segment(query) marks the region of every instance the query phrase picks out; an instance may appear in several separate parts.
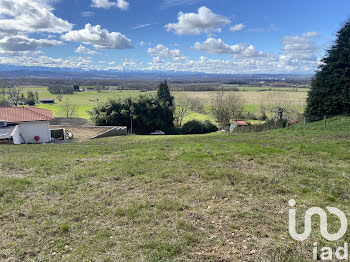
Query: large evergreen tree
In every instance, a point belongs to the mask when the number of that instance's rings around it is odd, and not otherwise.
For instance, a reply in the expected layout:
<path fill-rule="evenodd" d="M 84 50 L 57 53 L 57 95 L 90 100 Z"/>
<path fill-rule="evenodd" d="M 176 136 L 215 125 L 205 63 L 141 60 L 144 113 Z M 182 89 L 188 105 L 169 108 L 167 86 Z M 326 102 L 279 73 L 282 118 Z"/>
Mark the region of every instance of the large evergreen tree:
<path fill-rule="evenodd" d="M 168 86 L 167 81 L 164 81 L 159 84 L 157 91 L 157 96 L 159 100 L 160 101 L 166 103 L 172 108 L 174 107 L 174 98 L 171 94 Z"/>
<path fill-rule="evenodd" d="M 328 50 L 326 55 L 322 60 L 318 70 L 312 81 L 311 88 L 307 100 L 306 116 L 310 119 L 326 115 L 350 114 L 350 20 L 348 20 L 345 25 L 341 28 L 337 34 L 337 38 L 333 46 Z"/>
<path fill-rule="evenodd" d="M 140 96 L 138 100 L 133 103 L 133 117 L 134 127 L 135 133 L 140 134 L 148 134 L 156 130 L 161 130 L 168 133 L 174 128 L 173 120 L 174 121 L 173 113 L 170 107 L 163 103 L 162 103 L 157 99 L 151 96 Z"/>

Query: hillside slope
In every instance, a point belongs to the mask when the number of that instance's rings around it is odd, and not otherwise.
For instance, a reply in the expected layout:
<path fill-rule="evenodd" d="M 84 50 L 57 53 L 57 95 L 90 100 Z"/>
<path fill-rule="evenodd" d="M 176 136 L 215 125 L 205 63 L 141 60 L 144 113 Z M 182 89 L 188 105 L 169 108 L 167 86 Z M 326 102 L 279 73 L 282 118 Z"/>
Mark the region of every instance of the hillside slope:
<path fill-rule="evenodd" d="M 292 240 L 288 233 L 288 199 L 296 199 L 300 226 L 303 212 L 311 206 L 336 206 L 349 215 L 350 181 L 350 118 L 340 117 L 329 121 L 328 130 L 323 130 L 323 122 L 313 123 L 305 127 L 300 124 L 285 129 L 262 133 L 233 135 L 217 133 L 208 135 L 147 137 L 141 136 L 110 138 L 75 144 L 6 146 L 0 146 L 0 261 L 8 261 L 194 261 L 312 261 L 312 242 L 323 240 L 316 229 L 308 240 L 301 243 Z M 338 227 L 337 220 L 332 219 L 329 226 L 336 231 Z M 323 244 L 338 247 L 342 242 Z M 348 233 L 341 242 L 349 241 L 350 237 Z"/>

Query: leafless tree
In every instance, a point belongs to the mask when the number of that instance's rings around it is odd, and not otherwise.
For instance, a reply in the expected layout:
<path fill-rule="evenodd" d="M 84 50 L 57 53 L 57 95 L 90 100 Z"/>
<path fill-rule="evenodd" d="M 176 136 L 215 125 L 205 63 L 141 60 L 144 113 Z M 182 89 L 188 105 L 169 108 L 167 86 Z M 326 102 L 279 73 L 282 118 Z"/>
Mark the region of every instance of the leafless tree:
<path fill-rule="evenodd" d="M 183 119 L 184 119 L 187 114 L 188 116 L 189 111 L 191 108 L 191 104 L 187 96 L 183 94 L 181 95 L 180 95 L 176 98 L 175 115 L 176 126 L 182 126 Z"/>
<path fill-rule="evenodd" d="M 187 97 L 187 100 L 190 104 L 192 112 L 193 111 L 200 113 L 204 113 L 204 103 L 202 99 L 201 98 Z"/>
<path fill-rule="evenodd" d="M 275 119 L 276 121 L 284 119 L 285 120 L 291 121 L 292 120 L 296 120 L 300 117 L 300 113 L 297 112 L 291 102 L 291 98 L 287 92 L 273 92 L 265 95 L 264 100 L 261 104 L 260 107 L 260 111 L 270 115 L 270 118 Z"/>
<path fill-rule="evenodd" d="M 211 110 L 214 117 L 221 127 L 230 123 L 230 121 L 234 120 L 236 118 L 240 118 L 242 115 L 243 110 L 244 102 L 240 96 L 238 94 L 221 91 L 216 93 L 216 95 L 212 98 L 211 103 Z"/>
<path fill-rule="evenodd" d="M 73 118 L 71 117 L 75 116 L 76 112 L 76 105 L 72 104 L 70 100 L 68 99 L 70 98 L 66 98 L 63 103 L 62 108 L 63 113 L 66 118 Z"/>
<path fill-rule="evenodd" d="M 8 97 L 12 102 L 15 107 L 17 107 L 18 106 L 20 101 L 21 101 L 22 88 L 18 86 L 7 87 L 8 93 Z"/>
<path fill-rule="evenodd" d="M 6 90 L 5 92 L 6 88 L 5 85 L 1 85 L 0 88 L 0 107 L 5 107 L 7 103 L 6 102 Z"/>

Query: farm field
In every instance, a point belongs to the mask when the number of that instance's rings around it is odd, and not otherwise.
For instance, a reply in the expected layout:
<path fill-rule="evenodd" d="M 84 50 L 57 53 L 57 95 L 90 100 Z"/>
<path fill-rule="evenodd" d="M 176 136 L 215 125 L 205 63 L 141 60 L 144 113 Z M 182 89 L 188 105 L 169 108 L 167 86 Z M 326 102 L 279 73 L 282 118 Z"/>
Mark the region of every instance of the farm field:
<path fill-rule="evenodd" d="M 269 97 L 274 96 L 284 96 L 287 102 L 293 105 L 300 105 L 304 106 L 306 101 L 307 96 L 307 92 L 303 92 L 285 91 L 286 92 L 276 91 L 254 92 L 227 91 L 227 93 L 232 93 L 237 94 L 240 96 L 247 106 L 252 105 L 266 104 Z M 176 94 L 184 94 L 194 99 L 198 99 L 204 102 L 204 104 L 209 104 L 211 99 L 215 92 L 205 92 L 207 91 L 193 92 L 189 91 L 187 92 L 174 92 L 176 97 Z"/>
<path fill-rule="evenodd" d="M 264 91 L 287 91 L 304 92 L 308 92 L 309 90 L 309 88 L 302 88 L 294 87 L 296 88 L 288 87 L 279 87 L 263 86 L 259 87 L 255 86 L 234 85 L 224 84 L 226 85 L 222 85 L 225 90 L 229 90 L 233 88 L 238 88 L 240 92 L 241 91 L 251 92 Z"/>
<path fill-rule="evenodd" d="M 30 90 L 39 92 L 39 99 L 55 99 L 56 104 L 52 105 L 41 104 L 37 104 L 37 107 L 52 110 L 56 117 L 63 117 L 64 113 L 63 106 L 68 98 L 69 103 L 76 105 L 76 112 L 75 117 L 79 117 L 88 119 L 89 117 L 88 111 L 92 109 L 97 103 L 103 102 L 109 99 L 118 98 L 136 97 L 142 95 L 154 94 L 154 92 L 143 92 L 135 90 L 110 90 L 96 91 L 96 90 L 77 93 L 70 95 L 63 95 L 62 101 L 58 101 L 57 96 L 49 93 L 46 87 L 39 87 L 31 86 L 23 88 L 25 93 Z M 245 104 L 244 109 L 247 112 L 259 112 L 259 104 L 268 104 L 270 97 L 280 96 L 297 111 L 303 112 L 305 105 L 307 94 L 307 89 L 303 88 L 299 88 L 298 91 L 290 88 L 270 88 L 275 91 L 271 91 L 257 92 L 255 87 L 242 87 L 250 90 L 248 92 L 244 91 L 225 91 L 228 92 L 232 92 L 239 95 L 244 103 Z M 200 101 L 201 104 L 209 107 L 211 98 L 215 95 L 216 91 L 177 91 L 171 93 L 177 98 L 185 96 L 191 99 Z M 191 112 L 191 114 L 185 118 L 185 122 L 193 119 L 202 120 L 213 120 L 212 116 L 205 112 L 200 113 L 196 112 Z M 115 89 L 116 87 L 111 88 Z"/>
<path fill-rule="evenodd" d="M 318 229 L 314 230 L 308 240 L 297 243 L 288 235 L 288 200 L 294 198 L 297 202 L 299 232 L 302 228 L 302 214 L 311 206 L 332 206 L 340 208 L 349 218 L 350 158 L 350 118 L 340 117 L 329 120 L 328 130 L 323 130 L 323 123 L 299 124 L 283 129 L 262 133 L 233 135 L 219 133 L 191 136 L 134 136 L 111 138 L 71 144 L 53 145 L 0 146 L 0 261 L 7 261 L 293 261 L 297 262 L 312 261 L 313 241 L 323 242 Z M 329 227 L 332 232 L 338 228 L 337 219 L 328 219 Z M 349 242 L 350 236 L 348 232 L 342 241 Z M 335 246 L 341 246 L 340 242 L 331 242 Z"/>

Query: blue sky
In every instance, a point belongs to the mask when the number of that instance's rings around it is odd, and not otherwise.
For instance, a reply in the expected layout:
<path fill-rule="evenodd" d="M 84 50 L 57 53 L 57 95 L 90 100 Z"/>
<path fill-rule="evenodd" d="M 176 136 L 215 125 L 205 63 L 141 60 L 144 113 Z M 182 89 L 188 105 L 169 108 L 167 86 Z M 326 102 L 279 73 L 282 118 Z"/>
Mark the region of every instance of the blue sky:
<path fill-rule="evenodd" d="M 16 65 L 108 70 L 177 71 L 186 71 L 212 73 L 313 73 L 326 49 L 334 41 L 337 31 L 349 16 L 350 2 L 345 0 L 325 1 L 310 0 L 306 1 L 215 0 L 154 0 L 150 1 L 140 0 L 0 0 L 0 64 Z"/>

